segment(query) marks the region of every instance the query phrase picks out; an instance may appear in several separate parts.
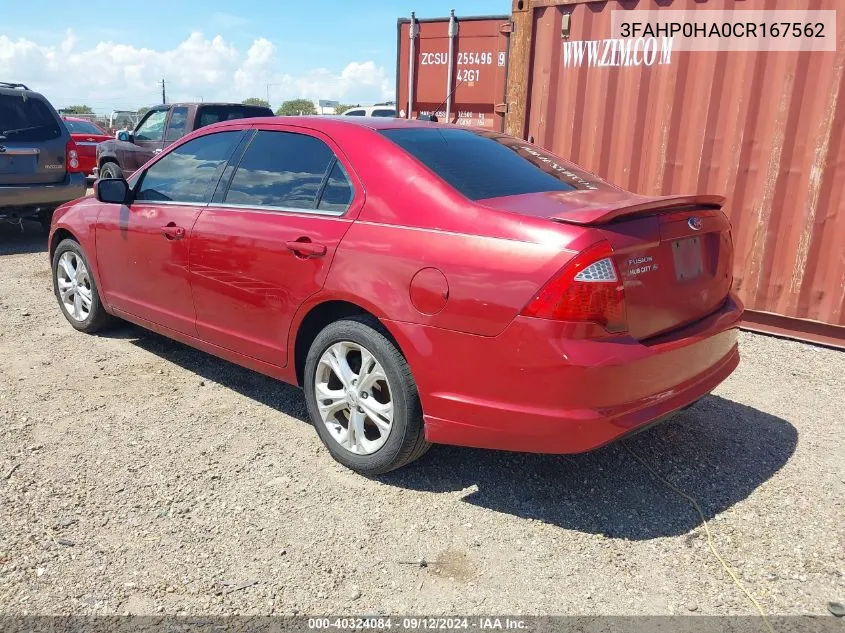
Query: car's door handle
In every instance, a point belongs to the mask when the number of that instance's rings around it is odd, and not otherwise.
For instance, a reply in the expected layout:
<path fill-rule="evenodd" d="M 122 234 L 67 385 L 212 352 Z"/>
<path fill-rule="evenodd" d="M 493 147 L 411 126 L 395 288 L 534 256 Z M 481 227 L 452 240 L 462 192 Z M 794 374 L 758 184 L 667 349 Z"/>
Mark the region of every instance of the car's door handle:
<path fill-rule="evenodd" d="M 162 227 L 161 232 L 163 236 L 169 240 L 179 240 L 185 237 L 185 228 L 177 226 L 173 222 L 169 222 L 166 226 Z"/>
<path fill-rule="evenodd" d="M 323 244 L 312 242 L 307 236 L 294 241 L 286 241 L 285 246 L 296 255 L 300 257 L 317 257 L 324 256 L 327 252 L 327 247 Z"/>
<path fill-rule="evenodd" d="M 163 150 L 160 148 L 158 148 L 154 150 L 154 154 L 157 154 L 162 152 Z"/>

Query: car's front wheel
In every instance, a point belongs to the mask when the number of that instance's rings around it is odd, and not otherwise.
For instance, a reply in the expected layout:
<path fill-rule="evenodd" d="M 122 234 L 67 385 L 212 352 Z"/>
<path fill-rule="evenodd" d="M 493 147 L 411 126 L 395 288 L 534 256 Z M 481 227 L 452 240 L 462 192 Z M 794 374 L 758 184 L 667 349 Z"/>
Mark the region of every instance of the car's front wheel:
<path fill-rule="evenodd" d="M 106 179 L 119 179 L 123 177 L 122 172 L 118 164 L 112 161 L 107 161 L 102 164 L 97 175 L 101 178 Z"/>
<path fill-rule="evenodd" d="M 63 314 L 75 329 L 91 334 L 109 324 L 113 319 L 105 310 L 101 302 L 96 284 L 89 265 L 81 247 L 75 240 L 65 239 L 57 246 L 52 259 L 52 267 L 54 292 Z"/>
<path fill-rule="evenodd" d="M 423 455 L 430 445 L 424 438 L 422 413 L 417 390 L 407 362 L 395 345 L 385 334 L 376 321 L 364 318 L 349 318 L 332 323 L 320 332 L 312 344 L 307 357 L 304 374 L 304 387 L 309 415 L 321 439 L 336 460 L 351 469 L 366 475 L 377 475 L 402 467 Z"/>

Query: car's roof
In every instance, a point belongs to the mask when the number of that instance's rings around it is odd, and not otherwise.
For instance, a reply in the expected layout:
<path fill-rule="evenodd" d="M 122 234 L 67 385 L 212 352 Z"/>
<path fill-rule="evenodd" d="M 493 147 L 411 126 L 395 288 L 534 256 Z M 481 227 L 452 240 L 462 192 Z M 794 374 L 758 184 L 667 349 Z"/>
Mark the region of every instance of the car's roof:
<path fill-rule="evenodd" d="M 11 87 L 0 82 L 0 94 L 21 96 L 22 95 L 26 98 L 36 98 L 46 100 L 46 99 L 41 93 L 27 88 Z"/>
<path fill-rule="evenodd" d="M 256 107 L 270 109 L 268 106 L 263 106 L 259 104 L 246 104 L 234 102 L 211 102 L 206 101 L 202 102 L 178 102 L 163 104 L 159 104 L 150 108 L 153 109 L 168 108 L 178 106 L 209 106 L 238 107 Z"/>
<path fill-rule="evenodd" d="M 420 120 L 386 117 L 348 117 L 341 115 L 322 115 L 320 116 L 290 116 L 254 117 L 217 123 L 215 126 L 232 125 L 253 125 L 258 124 L 295 125 L 317 129 L 340 126 L 351 126 L 376 130 L 399 128 L 418 128 L 441 127 L 447 124 Z"/>
<path fill-rule="evenodd" d="M 380 105 L 356 106 L 348 108 L 344 113 L 349 111 L 360 110 L 391 110 L 395 111 L 396 109 L 395 105 L 388 105 L 382 104 Z"/>
<path fill-rule="evenodd" d="M 62 120 L 72 121 L 85 122 L 94 123 L 96 126 L 96 123 L 88 119 L 66 115 L 61 115 Z"/>

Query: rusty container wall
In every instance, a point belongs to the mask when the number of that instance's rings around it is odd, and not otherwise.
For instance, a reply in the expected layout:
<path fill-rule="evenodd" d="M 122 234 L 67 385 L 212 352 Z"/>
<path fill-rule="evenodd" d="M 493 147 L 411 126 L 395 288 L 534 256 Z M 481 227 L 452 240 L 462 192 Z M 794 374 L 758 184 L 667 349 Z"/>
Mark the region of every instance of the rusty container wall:
<path fill-rule="evenodd" d="M 454 44 L 451 85 L 447 90 L 449 59 L 449 18 L 415 19 L 418 30 L 414 42 L 413 103 L 409 109 L 409 69 L 411 19 L 399 19 L 397 29 L 397 76 L 396 81 L 397 109 L 400 117 L 415 118 L 419 115 L 435 114 L 440 122 L 445 122 L 445 104 L 447 97 L 451 92 L 450 123 L 484 127 L 501 131 L 504 126 L 504 105 L 507 76 L 510 23 L 510 16 L 456 17 L 457 31 Z"/>
<path fill-rule="evenodd" d="M 580 66 L 564 60 L 566 43 L 610 39 L 612 9 L 771 9 L 776 4 L 769 0 L 617 0 L 600 2 L 537 0 L 514 0 L 506 131 L 537 143 L 630 190 L 644 194 L 711 193 L 726 195 L 736 253 L 735 286 L 747 306 L 749 327 L 845 346 L 845 79 L 845 11 L 838 0 L 816 0 L 800 3 L 806 9 L 838 9 L 836 52 L 673 52 L 667 57 L 658 54 L 652 65 L 604 66 L 589 63 L 586 54 Z"/>

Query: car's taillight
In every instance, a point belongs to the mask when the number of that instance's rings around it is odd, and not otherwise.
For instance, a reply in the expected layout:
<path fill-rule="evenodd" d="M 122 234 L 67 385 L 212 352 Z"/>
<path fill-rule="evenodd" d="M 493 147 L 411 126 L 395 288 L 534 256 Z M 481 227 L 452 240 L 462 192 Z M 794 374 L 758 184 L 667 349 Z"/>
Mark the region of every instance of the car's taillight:
<path fill-rule="evenodd" d="M 598 324 L 609 332 L 616 333 L 627 330 L 624 288 L 612 259 L 612 249 L 609 243 L 602 241 L 579 253 L 556 275 L 550 280 L 522 311 L 525 316 L 575 322 L 590 322 Z"/>
<path fill-rule="evenodd" d="M 74 141 L 70 140 L 66 146 L 66 170 L 70 173 L 78 173 L 82 171 L 80 165 L 77 147 Z"/>

